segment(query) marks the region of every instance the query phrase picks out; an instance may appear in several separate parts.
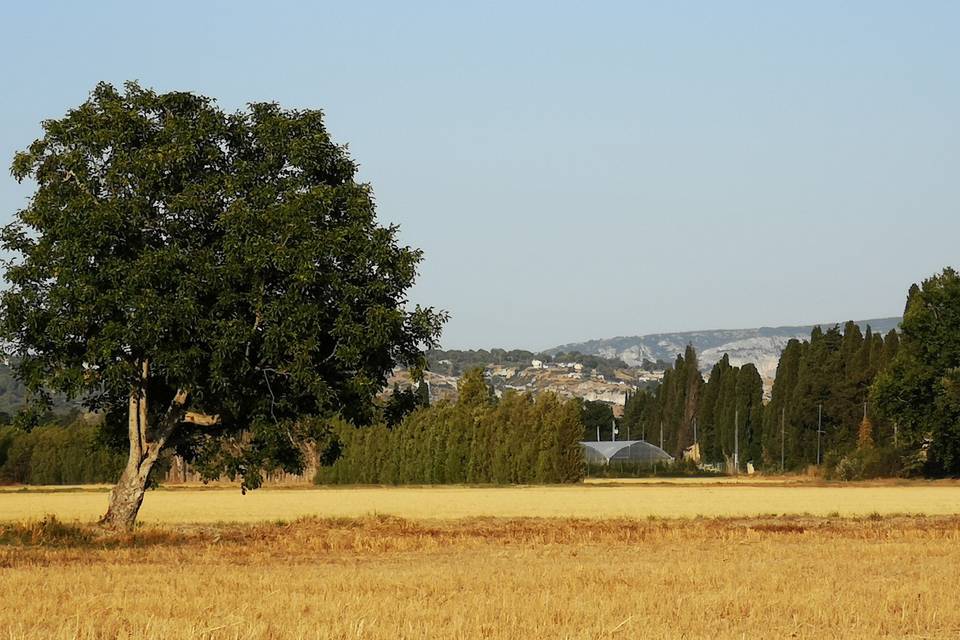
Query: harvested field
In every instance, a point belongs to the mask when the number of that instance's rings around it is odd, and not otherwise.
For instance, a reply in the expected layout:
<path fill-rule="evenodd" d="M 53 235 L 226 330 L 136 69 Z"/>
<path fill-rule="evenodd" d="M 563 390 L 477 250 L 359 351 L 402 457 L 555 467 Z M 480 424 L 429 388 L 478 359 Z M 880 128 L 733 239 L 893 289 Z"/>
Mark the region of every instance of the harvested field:
<path fill-rule="evenodd" d="M 960 517 L 838 519 L 802 517 L 671 520 L 472 519 L 425 522 L 379 517 L 356 519 L 307 519 L 284 525 L 146 526 L 130 537 L 106 538 L 91 527 L 51 522 L 0 526 L 0 637 L 13 639 L 200 638 L 206 639 L 331 638 L 669 638 L 955 638 L 960 631 L 960 611 L 955 606 L 960 587 Z"/>
<path fill-rule="evenodd" d="M 386 515 L 416 519 L 453 519 L 479 517 L 637 518 L 654 517 L 740 517 L 772 514 L 864 516 L 874 514 L 960 515 L 960 484 L 929 482 L 844 485 L 735 483 L 691 481 L 523 487 L 466 487 L 460 486 L 267 489 L 241 494 L 237 488 L 176 488 L 148 492 L 140 517 L 147 523 L 187 523 L 287 521 L 302 517 L 356 517 Z M 107 489 L 95 491 L 57 491 L 41 490 L 0 491 L 0 521 L 35 519 L 52 514 L 65 521 L 93 521 L 106 510 Z"/>
<path fill-rule="evenodd" d="M 960 570 L 960 483 L 892 482 L 838 485 L 808 481 L 722 482 L 671 480 L 554 487 L 382 487 L 266 489 L 242 495 L 233 487 L 175 487 L 149 492 L 136 534 L 109 536 L 91 524 L 106 507 L 106 487 L 0 489 L 0 640 L 184 638 L 238 640 L 349 638 L 652 638 L 954 638 L 960 634 Z"/>

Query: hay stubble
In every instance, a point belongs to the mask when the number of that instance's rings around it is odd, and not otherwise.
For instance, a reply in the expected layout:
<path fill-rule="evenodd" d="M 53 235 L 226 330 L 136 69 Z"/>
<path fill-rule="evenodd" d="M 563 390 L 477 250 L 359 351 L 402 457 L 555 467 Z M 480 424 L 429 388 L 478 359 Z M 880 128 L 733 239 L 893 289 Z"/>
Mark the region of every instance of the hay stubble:
<path fill-rule="evenodd" d="M 449 511 L 430 519 L 381 516 L 307 518 L 287 523 L 149 524 L 124 539 L 106 537 L 87 524 L 38 523 L 0 526 L 0 639 L 201 638 L 205 639 L 332 638 L 654 638 L 952 638 L 960 635 L 960 516 L 867 516 L 848 518 L 813 516 L 764 516 L 670 519 L 608 516 L 604 518 L 450 517 Z M 194 494 L 167 492 L 182 499 Z"/>

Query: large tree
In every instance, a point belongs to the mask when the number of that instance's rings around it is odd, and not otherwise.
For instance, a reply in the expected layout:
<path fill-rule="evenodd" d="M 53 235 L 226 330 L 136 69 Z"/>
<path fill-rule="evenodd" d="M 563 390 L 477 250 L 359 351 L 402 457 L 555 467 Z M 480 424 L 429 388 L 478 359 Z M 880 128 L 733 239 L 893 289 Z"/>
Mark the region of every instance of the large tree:
<path fill-rule="evenodd" d="M 406 292 L 414 281 L 421 252 L 398 244 L 396 227 L 378 225 L 371 189 L 356 179 L 356 166 L 343 147 L 332 142 L 319 110 L 287 111 L 274 104 L 253 104 L 239 113 L 224 113 L 209 98 L 182 92 L 159 94 L 128 83 L 122 91 L 100 83 L 85 102 L 59 119 L 43 122 L 43 136 L 14 157 L 13 177 L 37 185 L 31 199 L 2 232 L 2 246 L 12 257 L 6 263 L 7 287 L 0 298 L 0 335 L 20 377 L 38 397 L 59 390 L 106 414 L 106 421 L 127 435 L 129 459 L 112 493 L 103 524 L 113 528 L 133 527 L 150 472 L 161 453 L 170 446 L 195 461 L 207 477 L 240 476 L 246 489 L 258 486 L 264 469 L 299 470 L 303 464 L 302 446 L 311 436 L 311 418 L 340 414 L 358 421 L 370 415 L 374 396 L 396 365 L 422 365 L 424 348 L 435 346 L 445 315 L 430 308 L 407 308 Z"/>
<path fill-rule="evenodd" d="M 900 442 L 913 451 L 927 455 L 927 473 L 960 474 L 960 274 L 948 267 L 943 272 L 924 281 L 921 286 L 914 285 L 909 292 L 901 328 L 903 336 L 888 367 L 879 374 L 872 388 L 872 396 L 882 415 L 899 427 Z"/>

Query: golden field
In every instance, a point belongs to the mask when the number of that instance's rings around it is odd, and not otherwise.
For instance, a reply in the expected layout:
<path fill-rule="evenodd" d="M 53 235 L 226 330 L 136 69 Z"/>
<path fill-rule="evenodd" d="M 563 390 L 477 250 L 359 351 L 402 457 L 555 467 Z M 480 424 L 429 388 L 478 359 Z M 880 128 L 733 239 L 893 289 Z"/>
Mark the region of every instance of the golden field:
<path fill-rule="evenodd" d="M 524 638 L 955 638 L 960 632 L 960 517 L 831 519 L 802 517 L 672 520 L 477 519 L 427 523 L 385 517 L 357 519 L 309 519 L 287 524 L 145 527 L 125 539 L 100 538 L 94 530 L 55 525 L 0 526 L 0 623 L 0 639 L 196 638 L 200 639 L 413 638 L 507 639 Z"/>
<path fill-rule="evenodd" d="M 453 519 L 479 517 L 643 518 L 714 517 L 795 514 L 857 516 L 875 514 L 909 514 L 942 515 L 960 514 L 960 484 L 955 482 L 937 483 L 926 482 L 859 484 L 851 485 L 749 481 L 737 482 L 676 480 L 655 482 L 632 482 L 530 487 L 465 487 L 461 486 L 262 489 L 242 495 L 238 488 L 187 487 L 148 492 L 140 515 L 143 523 L 261 522 L 311 517 L 355 517 L 387 515 L 416 519 Z M 55 491 L 40 489 L 0 491 L 0 521 L 38 518 L 50 513 L 65 521 L 93 521 L 107 509 L 107 488 L 96 490 Z"/>
<path fill-rule="evenodd" d="M 172 488 L 148 493 L 142 526 L 133 535 L 109 536 L 89 523 L 106 507 L 106 490 L 0 490 L 0 640 L 193 638 L 206 640 L 456 638 L 464 640 L 531 638 L 957 638 L 960 628 L 960 485 L 950 482 L 823 485 L 817 483 L 668 481 L 595 484 L 565 487 L 470 488 L 462 487 L 264 489 L 243 496 L 235 489 Z M 60 519 L 40 521 L 48 512 Z"/>

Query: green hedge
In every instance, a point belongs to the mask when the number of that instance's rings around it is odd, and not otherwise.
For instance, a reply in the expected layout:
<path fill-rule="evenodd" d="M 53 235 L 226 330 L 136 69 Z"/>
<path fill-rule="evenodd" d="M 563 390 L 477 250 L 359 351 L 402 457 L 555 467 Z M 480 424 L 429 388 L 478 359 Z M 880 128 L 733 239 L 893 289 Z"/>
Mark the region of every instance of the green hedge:
<path fill-rule="evenodd" d="M 28 432 L 9 427 L 0 427 L 0 482 L 10 484 L 26 484 L 49 485 L 100 483 L 113 483 L 118 478 L 125 462 L 124 454 L 109 449 L 98 440 L 98 427 L 81 423 L 70 426 L 46 426 L 36 428 Z"/>
<path fill-rule="evenodd" d="M 340 456 L 333 465 L 319 468 L 316 483 L 365 484 L 522 483 L 564 483 L 581 481 L 584 473 L 583 457 L 579 443 L 583 430 L 580 402 L 573 400 L 562 400 L 550 392 L 537 396 L 508 392 L 500 401 L 444 403 L 414 411 L 393 429 L 382 426 L 358 428 L 344 422 L 334 423 L 335 435 L 341 449 Z"/>

